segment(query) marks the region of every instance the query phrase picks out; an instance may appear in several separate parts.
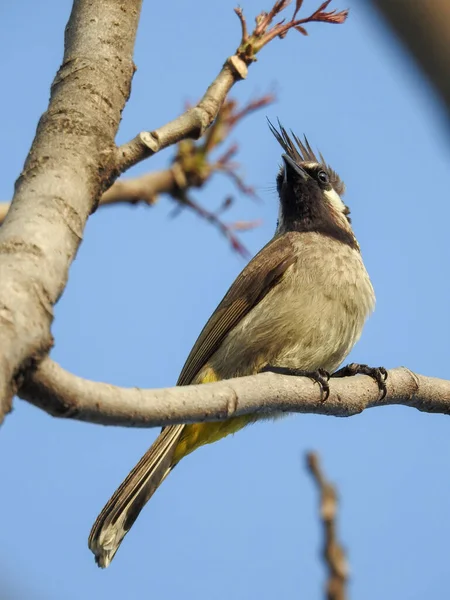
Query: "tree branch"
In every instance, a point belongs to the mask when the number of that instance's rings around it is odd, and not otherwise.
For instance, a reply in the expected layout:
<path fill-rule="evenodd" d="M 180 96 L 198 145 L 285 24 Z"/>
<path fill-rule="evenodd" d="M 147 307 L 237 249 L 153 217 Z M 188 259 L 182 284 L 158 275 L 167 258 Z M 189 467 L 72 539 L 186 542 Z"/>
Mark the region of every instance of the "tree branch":
<path fill-rule="evenodd" d="M 443 100 L 450 115 L 450 2 L 446 0 L 429 0 L 425 2 L 406 0 L 372 0 L 373 4 L 378 8 L 390 26 L 415 59 L 419 66 L 430 81 Z"/>
<path fill-rule="evenodd" d="M 143 203 L 150 206 L 156 203 L 160 194 L 166 193 L 170 194 L 174 188 L 175 180 L 173 171 L 170 168 L 165 170 L 152 172 L 136 177 L 117 180 L 100 198 L 99 206 L 109 206 L 117 204 L 134 204 Z"/>
<path fill-rule="evenodd" d="M 152 205 L 156 202 L 158 194 L 165 192 L 170 188 L 173 178 L 170 170 L 154 172 L 138 177 L 117 180 L 100 198 L 98 206 L 108 206 L 116 204 L 135 204 L 142 202 L 148 205 Z M 11 202 L 0 202 L 0 225 L 4 221 L 11 205 Z"/>
<path fill-rule="evenodd" d="M 340 544 L 337 537 L 336 517 L 337 513 L 338 503 L 337 493 L 335 488 L 326 478 L 321 468 L 319 458 L 317 454 L 313 452 L 309 452 L 306 457 L 307 466 L 317 486 L 320 496 L 320 513 L 323 526 L 324 537 L 323 546 L 323 558 L 328 570 L 328 576 L 326 590 L 326 594 L 327 600 L 344 600 L 347 598 L 346 587 L 349 569 L 344 549 Z"/>
<path fill-rule="evenodd" d="M 395 404 L 413 407 L 424 412 L 450 414 L 450 381 L 418 375 L 403 367 L 389 371 L 386 396 L 380 400 L 378 386 L 371 377 L 361 376 L 330 380 L 330 397 L 324 402 L 318 385 L 308 378 L 277 375 L 268 373 L 207 384 L 158 389 L 122 388 L 104 383 L 92 382 L 67 372 L 49 358 L 45 358 L 36 369 L 32 378 L 26 380 L 19 392 L 20 397 L 56 417 L 74 419 L 98 424 L 137 427 L 151 427 L 180 423 L 225 420 L 230 417 L 253 413 L 263 413 L 292 412 L 331 415 L 343 417 L 358 414 L 368 408 Z"/>
<path fill-rule="evenodd" d="M 179 143 L 171 160 L 172 166 L 165 170 L 147 173 L 141 176 L 116 180 L 111 187 L 102 194 L 98 203 L 99 206 L 108 206 L 120 203 L 127 204 L 136 204 L 142 202 L 148 205 L 154 204 L 160 194 L 166 193 L 176 200 L 176 194 L 180 189 L 201 188 L 216 173 L 225 174 L 242 194 L 257 197 L 253 187 L 247 185 L 238 172 L 240 164 L 232 161 L 239 149 L 238 144 L 232 144 L 219 158 L 214 159 L 212 155 L 221 145 L 228 141 L 232 131 L 239 122 L 252 113 L 273 103 L 276 97 L 272 94 L 266 94 L 252 100 L 247 104 L 241 107 L 235 99 L 228 99 L 224 102 L 204 141 Z M 4 220 L 12 203 L 0 201 L 0 225 Z"/>
<path fill-rule="evenodd" d="M 80 245 L 88 216 L 96 209 L 101 195 L 123 171 L 162 148 L 188 137 L 200 137 L 214 120 L 229 90 L 235 82 L 245 77 L 248 65 L 256 59 L 256 55 L 273 37 L 274 30 L 281 37 L 297 25 L 296 12 L 282 32 L 271 25 L 271 19 L 287 6 L 289 0 L 277 0 L 271 12 L 259 15 L 254 33 L 242 40 L 236 54 L 229 59 L 198 105 L 167 125 L 152 132 L 144 132 L 118 150 L 114 142 L 123 109 L 130 93 L 131 81 L 135 68 L 132 55 L 142 0 L 75 0 L 66 29 L 63 63 L 52 84 L 49 107 L 40 120 L 36 135 L 22 173 L 16 182 L 13 202 L 0 231 L 0 423 L 11 408 L 12 397 L 32 367 L 47 355 L 53 343 L 50 328 L 53 318 L 53 307 L 65 288 L 70 266 Z M 347 13 L 324 12 L 330 1 L 326 0 L 313 15 L 301 21 L 344 22 Z"/>
<path fill-rule="evenodd" d="M 53 318 L 53 306 L 63 292 L 68 276 L 68 270 L 80 244 L 88 216 L 94 210 L 101 193 L 109 184 L 114 169 L 115 147 L 114 141 L 123 109 L 130 93 L 131 80 L 135 69 L 132 56 L 142 0 L 75 0 L 65 33 L 65 46 L 63 62 L 53 82 L 48 110 L 41 117 L 35 138 L 21 174 L 16 182 L 13 202 L 0 231 L 0 422 L 11 407 L 11 399 L 28 367 L 46 355 L 53 343 L 50 328 Z"/>
<path fill-rule="evenodd" d="M 252 33 L 248 35 L 245 17 L 241 8 L 234 9 L 241 23 L 242 34 L 240 44 L 235 53 L 226 60 L 221 70 L 196 106 L 190 108 L 174 120 L 155 130 L 141 132 L 135 138 L 118 148 L 116 161 L 118 170 L 124 172 L 134 165 L 171 145 L 188 138 L 199 139 L 213 122 L 232 86 L 237 82 L 246 78 L 249 66 L 256 60 L 256 55 L 275 37 L 284 38 L 290 29 L 295 29 L 306 36 L 306 31 L 303 26 L 312 22 L 343 23 L 347 17 L 348 11 L 335 12 L 337 11 L 324 12 L 331 0 L 324 2 L 311 16 L 298 20 L 296 16 L 301 7 L 302 2 L 297 2 L 293 17 L 286 23 L 284 19 L 273 26 L 273 20 L 290 4 L 290 0 L 277 0 L 269 13 L 263 12 L 256 17 L 256 26 Z"/>
<path fill-rule="evenodd" d="M 187 191 L 193 188 L 201 188 L 217 173 L 226 175 L 241 193 L 251 197 L 257 197 L 253 187 L 247 185 L 239 173 L 240 163 L 232 161 L 239 149 L 238 144 L 233 144 L 218 158 L 214 159 L 213 155 L 221 145 L 228 141 L 231 133 L 236 125 L 244 118 L 255 111 L 271 104 L 276 98 L 271 94 L 266 94 L 253 100 L 242 107 L 233 99 L 227 99 L 223 104 L 213 124 L 204 139 L 198 142 L 187 140 L 180 142 L 176 147 L 176 152 L 171 161 L 172 166 L 166 170 L 154 172 L 133 178 L 118 179 L 100 198 L 99 206 L 109 206 L 120 203 L 125 204 L 145 203 L 148 207 L 156 203 L 159 195 L 166 194 L 177 203 L 178 208 L 189 207 L 201 217 L 216 226 L 231 244 L 232 248 L 244 256 L 248 256 L 248 252 L 234 231 L 244 231 L 259 225 L 259 221 L 243 221 L 228 224 L 222 221 L 219 215 L 232 206 L 233 198 L 229 195 L 215 211 L 208 210 L 187 196 Z M 0 203 L 0 224 L 4 219 L 10 207 L 10 203 Z"/>

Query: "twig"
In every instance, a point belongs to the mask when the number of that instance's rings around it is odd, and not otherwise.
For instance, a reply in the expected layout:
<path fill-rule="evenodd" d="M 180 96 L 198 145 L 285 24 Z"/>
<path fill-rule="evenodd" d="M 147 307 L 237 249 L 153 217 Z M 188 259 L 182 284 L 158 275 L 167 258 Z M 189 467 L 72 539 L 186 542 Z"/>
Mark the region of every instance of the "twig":
<path fill-rule="evenodd" d="M 267 373 L 208 384 L 159 389 L 122 388 L 104 383 L 93 382 L 73 375 L 46 357 L 41 363 L 32 377 L 25 381 L 20 391 L 19 396 L 45 411 L 55 416 L 106 425 L 116 425 L 138 427 L 151 427 L 187 422 L 214 421 L 256 412 L 267 414 L 280 412 L 293 412 L 332 415 L 342 417 L 358 414 L 367 408 L 395 404 L 413 407 L 424 412 L 450 415 L 450 381 L 418 375 L 405 368 L 399 368 L 389 371 L 386 396 L 381 400 L 377 384 L 368 376 L 358 376 L 330 380 L 330 395 L 324 402 L 318 385 L 307 378 L 278 375 Z"/>
<path fill-rule="evenodd" d="M 348 15 L 348 10 L 338 12 L 334 10 L 327 12 L 324 10 L 328 7 L 332 0 L 327 0 L 321 4 L 319 8 L 308 17 L 301 19 L 296 19 L 296 16 L 302 5 L 302 2 L 297 2 L 293 17 L 286 23 L 282 21 L 267 30 L 268 26 L 276 15 L 283 10 L 291 1 L 279 0 L 266 18 L 262 20 L 254 33 L 255 40 L 249 38 L 254 45 L 254 49 L 258 51 L 275 37 L 284 38 L 291 29 L 294 29 L 306 36 L 307 32 L 303 26 L 309 23 L 318 22 L 341 24 L 345 21 Z"/>
<path fill-rule="evenodd" d="M 325 11 L 331 0 L 325 2 L 307 18 L 295 19 L 302 3 L 297 2 L 293 17 L 288 23 L 282 21 L 272 26 L 273 21 L 289 4 L 290 0 L 277 0 L 269 13 L 263 12 L 256 17 L 256 26 L 252 33 L 248 33 L 246 20 L 241 8 L 234 9 L 241 23 L 241 42 L 234 55 L 228 58 L 219 73 L 197 105 L 190 108 L 174 120 L 157 129 L 139 133 L 135 138 L 119 147 L 117 151 L 116 164 L 119 173 L 124 172 L 132 166 L 158 152 L 164 148 L 187 138 L 198 139 L 203 136 L 216 117 L 230 89 L 236 82 L 246 78 L 249 66 L 256 60 L 256 55 L 275 37 L 284 38 L 290 29 L 294 29 L 306 35 L 305 25 L 313 22 L 336 23 L 344 23 L 349 11 Z"/>
<path fill-rule="evenodd" d="M 234 231 L 245 231 L 257 226 L 260 222 L 254 221 L 240 222 L 228 224 L 220 219 L 220 214 L 229 209 L 233 200 L 228 196 L 217 211 L 210 211 L 191 198 L 187 191 L 193 187 L 201 187 L 216 173 L 222 173 L 229 177 L 241 193 L 253 197 L 257 197 L 253 187 L 246 184 L 244 180 L 239 173 L 240 164 L 231 160 L 236 154 L 239 148 L 238 144 L 232 144 L 215 162 L 211 157 L 214 151 L 222 145 L 228 139 L 233 128 L 244 118 L 256 110 L 266 106 L 274 101 L 274 96 L 268 94 L 255 99 L 240 109 L 236 100 L 229 99 L 224 102 L 214 122 L 200 141 L 186 140 L 179 142 L 172 169 L 176 183 L 170 191 L 170 196 L 182 206 L 190 207 L 198 215 L 218 228 L 218 229 L 230 243 L 233 249 L 243 256 L 248 258 L 249 252 L 236 235 Z M 177 208 L 173 215 L 178 215 L 181 211 Z"/>
<path fill-rule="evenodd" d="M 252 197 L 258 199 L 256 192 L 253 186 L 248 186 L 242 178 L 236 171 L 234 164 L 223 164 L 217 163 L 216 168 L 217 171 L 222 173 L 228 177 L 229 177 L 239 191 L 244 194 Z"/>
<path fill-rule="evenodd" d="M 323 526 L 324 537 L 323 544 L 323 556 L 328 572 L 326 591 L 327 600 L 343 600 L 347 599 L 346 588 L 349 570 L 344 549 L 338 542 L 336 520 L 338 505 L 338 499 L 336 489 L 325 477 L 321 468 L 319 458 L 317 454 L 313 452 L 309 452 L 306 457 L 307 467 L 313 478 L 317 486 L 320 496 L 320 513 Z"/>
<path fill-rule="evenodd" d="M 249 258 L 249 252 L 245 246 L 240 242 L 239 238 L 235 235 L 234 231 L 242 231 L 249 230 L 259 225 L 260 221 L 227 224 L 221 220 L 217 213 L 212 212 L 199 205 L 194 201 L 184 192 L 180 191 L 177 197 L 175 196 L 181 205 L 185 205 L 193 210 L 202 218 L 214 225 L 225 237 L 230 243 L 233 249 L 244 258 Z M 223 213 L 223 204 L 219 210 Z M 227 209 L 230 205 L 230 202 L 227 202 Z"/>

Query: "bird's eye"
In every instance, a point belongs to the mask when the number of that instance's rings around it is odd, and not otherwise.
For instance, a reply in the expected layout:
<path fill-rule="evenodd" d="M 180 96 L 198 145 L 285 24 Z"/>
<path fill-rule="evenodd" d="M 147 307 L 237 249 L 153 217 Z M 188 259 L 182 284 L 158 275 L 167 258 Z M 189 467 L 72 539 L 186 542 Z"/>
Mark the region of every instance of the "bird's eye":
<path fill-rule="evenodd" d="M 319 171 L 317 176 L 320 183 L 326 184 L 329 182 L 329 178 L 327 173 L 325 171 L 321 170 L 322 171 Z"/>

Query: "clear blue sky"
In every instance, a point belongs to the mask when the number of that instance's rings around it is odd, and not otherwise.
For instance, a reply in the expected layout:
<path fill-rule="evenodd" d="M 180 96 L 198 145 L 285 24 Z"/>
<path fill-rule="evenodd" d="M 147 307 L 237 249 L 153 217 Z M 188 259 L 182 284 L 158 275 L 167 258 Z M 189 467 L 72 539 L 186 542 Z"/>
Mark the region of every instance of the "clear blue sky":
<path fill-rule="evenodd" d="M 87 536 L 98 511 L 158 433 L 154 431 L 111 428 L 56 420 L 18 400 L 0 432 L 2 511 L 0 534 L 0 570 L 3 584 L 17 591 L 0 597 L 52 600 L 90 598 L 200 598 L 217 599 L 322 598 L 324 571 L 320 558 L 321 532 L 317 517 L 317 494 L 304 468 L 304 451 L 318 449 L 329 477 L 337 483 L 342 500 L 339 529 L 352 566 L 352 598 L 442 598 L 448 588 L 448 540 L 450 536 L 450 420 L 400 407 L 380 408 L 346 420 L 320 416 L 294 416 L 275 423 L 259 424 L 215 445 L 201 449 L 182 463 L 150 502 L 107 571 L 98 570 L 87 547 Z M 263 226 L 243 237 L 253 254 L 273 235 L 278 201 L 273 188 L 281 153 L 266 125 L 266 115 L 308 136 L 345 180 L 354 226 L 377 293 L 377 308 L 349 359 L 390 367 L 404 365 L 425 374 L 449 378 L 449 175 L 450 143 L 441 107 L 395 41 L 363 1 L 338 0 L 337 8 L 352 8 L 345 26 L 312 25 L 308 39 L 297 34 L 272 42 L 233 93 L 240 101 L 276 88 L 279 103 L 251 117 L 234 132 L 247 179 L 258 187 L 263 203 L 240 197 L 227 219 L 264 219 Z M 89 222 L 65 293 L 56 308 L 54 358 L 76 374 L 125 386 L 172 386 L 198 332 L 244 264 L 214 229 L 188 212 L 170 220 L 173 205 L 164 198 L 155 208 L 123 207 L 98 211 Z M 141 130 L 157 127 L 178 114 L 187 100 L 197 100 L 239 41 L 239 25 L 233 12 L 234 2 L 145 2 L 136 47 L 137 72 L 118 138 L 124 142 Z M 10 198 L 42 112 L 46 109 L 50 84 L 62 57 L 64 28 L 72 3 L 27 1 L 0 6 L 0 65 L 3 83 L 0 98 L 0 199 Z M 218 178 L 195 197 L 213 209 L 232 191 L 228 182 Z M 170 148 L 135 169 L 134 174 L 167 166 L 173 153 Z M 250 20 L 271 1 L 243 0 L 242 5 Z M 318 2 L 306 0 L 306 12 Z"/>

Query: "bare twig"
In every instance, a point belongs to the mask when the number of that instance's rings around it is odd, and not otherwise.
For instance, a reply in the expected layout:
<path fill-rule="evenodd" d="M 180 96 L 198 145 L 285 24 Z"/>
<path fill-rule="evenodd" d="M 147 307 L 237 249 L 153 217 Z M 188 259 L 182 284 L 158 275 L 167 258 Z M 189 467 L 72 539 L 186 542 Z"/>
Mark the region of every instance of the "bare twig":
<path fill-rule="evenodd" d="M 215 167 L 218 172 L 221 172 L 230 178 L 230 179 L 241 193 L 255 198 L 259 198 L 258 197 L 253 186 L 248 186 L 240 175 L 236 171 L 234 163 L 222 164 L 218 162 Z"/>
<path fill-rule="evenodd" d="M 330 380 L 330 396 L 324 402 L 318 385 L 307 378 L 277 375 L 269 373 L 223 381 L 217 383 L 160 389 L 122 388 L 107 384 L 89 381 L 68 372 L 46 357 L 37 368 L 33 378 L 27 379 L 19 392 L 19 396 L 54 416 L 101 424 L 140 427 L 162 426 L 176 423 L 224 420 L 229 417 L 252 413 L 298 412 L 331 415 L 343 417 L 358 414 L 367 408 L 395 404 L 413 407 L 424 412 L 450 415 L 450 381 L 418 375 L 405 368 L 399 368 L 389 371 L 386 396 L 381 400 L 377 384 L 367 376 L 350 377 Z"/>
<path fill-rule="evenodd" d="M 246 78 L 249 66 L 256 60 L 256 55 L 275 37 L 283 38 L 291 28 L 306 34 L 304 25 L 312 22 L 343 23 L 349 11 L 325 11 L 332 0 L 326 0 L 311 16 L 301 19 L 295 19 L 302 3 L 297 2 L 294 14 L 290 21 L 272 25 L 273 21 L 289 4 L 291 0 L 277 0 L 269 13 L 263 12 L 256 17 L 256 26 L 252 33 L 248 33 L 246 20 L 241 8 L 234 9 L 241 23 L 241 42 L 234 55 L 228 58 L 217 76 L 197 105 L 188 109 L 176 119 L 155 130 L 142 132 L 133 139 L 118 148 L 116 161 L 118 171 L 123 172 L 139 162 L 153 155 L 164 148 L 187 138 L 197 139 L 203 136 L 214 120 L 231 87 L 238 81 Z"/>
<path fill-rule="evenodd" d="M 446 0 L 428 0 L 424 2 L 405 0 L 372 0 L 373 4 L 378 8 L 401 41 L 411 53 L 424 73 L 428 78 L 445 103 L 449 117 L 450 114 L 450 2 Z"/>
<path fill-rule="evenodd" d="M 198 204 L 194 201 L 184 192 L 180 191 L 177 200 L 182 204 L 192 209 L 198 215 L 218 228 L 218 229 L 230 243 L 233 249 L 244 258 L 249 258 L 249 252 L 245 246 L 240 241 L 234 232 L 249 230 L 260 225 L 260 221 L 247 222 L 241 223 L 235 223 L 227 224 L 220 219 L 217 212 L 215 213 L 208 210 Z M 227 202 L 227 209 L 231 204 Z M 222 212 L 224 208 L 220 207 L 220 212 Z"/>
<path fill-rule="evenodd" d="M 338 499 L 336 489 L 326 478 L 321 468 L 319 458 L 317 454 L 313 452 L 309 452 L 306 457 L 307 466 L 317 486 L 320 496 L 320 514 L 323 525 L 324 536 L 323 547 L 323 556 L 328 572 L 326 591 L 327 600 L 345 600 L 347 597 L 346 590 L 346 586 L 348 578 L 348 564 L 346 558 L 345 551 L 338 541 L 336 520 L 338 505 Z"/>

